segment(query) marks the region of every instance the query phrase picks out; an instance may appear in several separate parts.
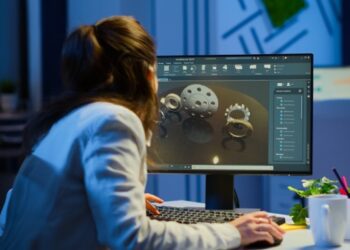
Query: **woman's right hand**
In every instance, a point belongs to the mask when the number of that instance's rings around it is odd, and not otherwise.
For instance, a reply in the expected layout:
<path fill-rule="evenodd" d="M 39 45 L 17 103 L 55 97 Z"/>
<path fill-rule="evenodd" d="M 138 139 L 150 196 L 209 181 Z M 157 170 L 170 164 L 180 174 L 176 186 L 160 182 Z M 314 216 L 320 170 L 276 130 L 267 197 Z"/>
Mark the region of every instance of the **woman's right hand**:
<path fill-rule="evenodd" d="M 266 241 L 273 244 L 276 239 L 282 240 L 284 232 L 280 227 L 269 218 L 267 212 L 255 212 L 253 213 L 246 214 L 230 222 L 233 225 L 237 228 L 241 235 L 241 245 L 244 246 L 259 241 Z"/>

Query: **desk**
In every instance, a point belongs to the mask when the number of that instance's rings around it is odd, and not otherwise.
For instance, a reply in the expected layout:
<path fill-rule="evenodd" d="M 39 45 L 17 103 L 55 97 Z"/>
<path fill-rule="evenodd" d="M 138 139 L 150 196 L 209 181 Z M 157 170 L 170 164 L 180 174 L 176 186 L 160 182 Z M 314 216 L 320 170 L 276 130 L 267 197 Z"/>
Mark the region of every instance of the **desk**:
<path fill-rule="evenodd" d="M 282 250 L 320 250 L 320 248 L 315 246 L 312 234 L 310 229 L 302 229 L 298 230 L 287 231 L 282 242 L 279 246 L 267 248 L 270 250 L 277 250 L 275 249 Z M 171 201 L 162 203 L 167 206 L 182 207 L 204 207 L 204 203 L 193 202 L 180 200 L 178 201 Z M 321 249 L 344 250 L 350 250 L 350 240 L 346 240 L 341 247 L 327 248 L 323 248 Z M 291 222 L 289 216 L 277 214 L 275 215 L 280 216 L 284 216 L 287 221 Z M 241 248 L 242 250 L 245 248 Z M 248 211 L 250 210 L 245 210 Z"/>
<path fill-rule="evenodd" d="M 311 231 L 308 229 L 303 229 L 299 230 L 287 231 L 284 237 L 284 239 L 281 245 L 271 248 L 267 248 L 273 250 L 277 249 L 282 250 L 320 250 L 320 247 L 316 247 L 314 244 L 313 237 Z M 350 241 L 345 241 L 343 245 L 341 247 L 327 248 L 322 248 L 325 249 L 333 249 L 331 250 L 345 249 L 349 250 L 350 248 Z"/>

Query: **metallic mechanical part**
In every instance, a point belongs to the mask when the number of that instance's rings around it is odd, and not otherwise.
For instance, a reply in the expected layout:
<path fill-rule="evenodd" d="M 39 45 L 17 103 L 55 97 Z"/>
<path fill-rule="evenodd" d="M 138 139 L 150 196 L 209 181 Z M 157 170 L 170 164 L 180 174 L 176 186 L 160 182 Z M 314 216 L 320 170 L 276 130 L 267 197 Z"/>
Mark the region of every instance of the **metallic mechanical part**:
<path fill-rule="evenodd" d="M 181 122 L 182 120 L 182 116 L 179 111 L 180 111 L 182 107 L 181 100 L 181 99 L 177 94 L 171 93 L 160 99 L 160 122 L 165 123 L 166 121 L 175 122 Z"/>
<path fill-rule="evenodd" d="M 253 132 L 253 127 L 251 123 L 249 121 L 251 113 L 250 112 L 248 108 L 243 104 L 240 105 L 236 103 L 234 105 L 230 105 L 226 110 L 225 115 L 227 121 L 225 127 L 226 130 L 229 135 L 233 138 L 245 138 L 250 136 Z"/>
<path fill-rule="evenodd" d="M 243 119 L 236 119 L 229 117 L 228 117 L 226 125 L 225 125 L 227 133 L 232 137 L 235 138 L 245 138 L 251 136 L 251 135 L 253 132 L 253 127 L 250 122 Z"/>
<path fill-rule="evenodd" d="M 218 99 L 215 93 L 209 88 L 203 85 L 199 84 L 191 84 L 184 89 L 181 94 L 181 102 L 187 112 L 193 117 L 207 118 L 213 115 L 218 109 Z"/>
<path fill-rule="evenodd" d="M 168 111 L 177 112 L 178 111 L 182 108 L 181 99 L 177 94 L 173 93 L 169 93 L 166 97 L 161 98 L 160 101 L 161 104 L 164 105 L 164 106 L 167 112 Z"/>
<path fill-rule="evenodd" d="M 228 106 L 230 107 L 226 109 L 225 115 L 227 119 L 229 118 L 238 119 L 242 119 L 248 122 L 251 114 L 248 108 L 244 104 L 240 105 L 236 103 L 236 104 Z"/>

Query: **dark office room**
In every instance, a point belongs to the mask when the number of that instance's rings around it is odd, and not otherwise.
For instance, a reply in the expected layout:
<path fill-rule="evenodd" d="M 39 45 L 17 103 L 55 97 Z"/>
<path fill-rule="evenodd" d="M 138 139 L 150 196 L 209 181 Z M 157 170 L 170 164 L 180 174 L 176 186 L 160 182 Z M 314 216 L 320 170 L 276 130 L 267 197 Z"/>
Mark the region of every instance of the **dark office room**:
<path fill-rule="evenodd" d="M 350 2 L 344 0 L 46 0 L 0 0 L 0 181 L 0 249 L 322 249 L 350 249 L 350 183 Z"/>

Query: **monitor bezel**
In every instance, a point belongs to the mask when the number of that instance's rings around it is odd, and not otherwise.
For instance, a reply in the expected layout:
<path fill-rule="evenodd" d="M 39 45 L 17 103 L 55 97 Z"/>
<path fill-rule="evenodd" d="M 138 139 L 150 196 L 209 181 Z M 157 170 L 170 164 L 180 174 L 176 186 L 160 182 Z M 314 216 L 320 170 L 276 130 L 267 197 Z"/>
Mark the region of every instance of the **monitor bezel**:
<path fill-rule="evenodd" d="M 314 81 L 313 77 L 314 63 L 314 55 L 311 53 L 288 53 L 284 54 L 222 54 L 214 55 L 216 54 L 204 55 L 161 55 L 157 56 L 157 59 L 162 58 L 189 58 L 194 57 L 198 58 L 211 57 L 260 57 L 283 56 L 310 56 L 311 71 L 310 80 L 311 80 L 310 85 L 311 92 L 310 99 L 310 120 L 309 127 L 310 125 L 309 156 L 309 164 L 306 164 L 310 167 L 308 171 L 270 171 L 264 170 L 262 171 L 256 170 L 249 171 L 243 170 L 183 170 L 167 169 L 165 170 L 155 166 L 148 166 L 147 171 L 152 174 L 152 173 L 157 174 L 157 173 L 166 174 L 197 174 L 230 175 L 264 175 L 268 176 L 272 175 L 291 176 L 309 176 L 313 174 L 313 93 Z M 242 164 L 238 164 L 235 166 L 243 166 Z M 204 165 L 210 165 L 209 163 Z"/>

